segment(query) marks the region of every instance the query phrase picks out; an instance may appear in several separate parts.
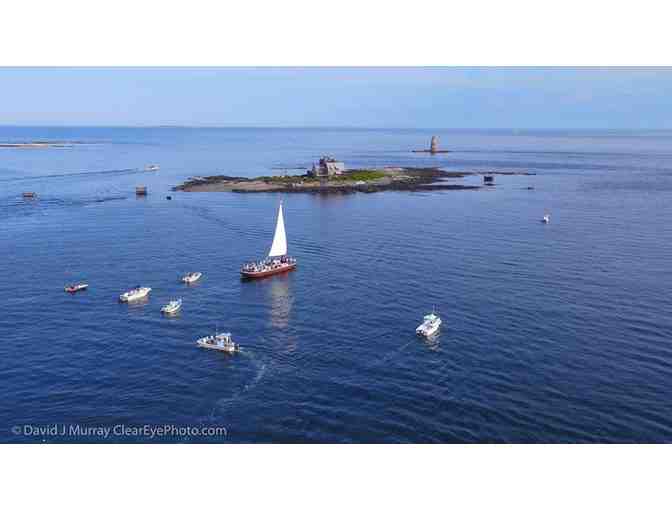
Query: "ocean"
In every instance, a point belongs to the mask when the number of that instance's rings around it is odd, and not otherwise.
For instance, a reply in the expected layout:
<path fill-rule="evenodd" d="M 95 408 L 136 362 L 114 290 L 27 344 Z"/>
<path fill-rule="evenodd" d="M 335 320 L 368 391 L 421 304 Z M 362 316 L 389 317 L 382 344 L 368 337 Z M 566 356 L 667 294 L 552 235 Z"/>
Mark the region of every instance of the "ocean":
<path fill-rule="evenodd" d="M 672 440 L 672 131 L 591 131 L 195 128 L 86 128 L 0 127 L 0 142 L 43 140 L 77 141 L 72 147 L 43 149 L 0 148 L 0 297 L 0 360 L 1 371 L 0 442 L 446 443 L 557 443 L 668 442 Z M 438 166 L 448 170 L 530 172 L 536 175 L 496 175 L 495 186 L 472 191 L 427 191 L 337 195 L 288 194 L 180 193 L 170 189 L 188 177 L 221 174 L 248 176 L 302 172 L 323 154 L 335 155 L 349 167 Z M 240 264 L 264 256 L 271 244 L 279 199 L 283 204 L 290 255 L 299 259 L 295 272 L 258 281 L 240 281 Z M 234 356 L 197 348 L 195 340 L 215 331 L 230 331 L 243 350 Z M 440 333 L 430 341 L 417 338 L 414 327 L 434 308 L 444 320 Z M 120 305 L 118 295 L 139 283 L 153 288 L 147 303 Z M 432 134 L 451 152 L 432 156 L 409 151 L 427 147 Z M 161 316 L 160 306 L 181 296 L 183 309 L 174 319 Z M 200 283 L 186 288 L 178 277 L 189 270 L 205 273 Z M 69 296 L 62 287 L 79 279 L 90 283 L 88 291 Z M 136 199 L 134 187 L 147 185 L 149 196 Z M 145 164 L 160 164 L 159 172 L 143 172 Z M 539 222 L 545 210 L 552 212 L 550 225 Z M 480 183 L 481 177 L 467 177 L 455 183 Z M 36 191 L 38 199 L 23 199 L 24 191 Z"/>

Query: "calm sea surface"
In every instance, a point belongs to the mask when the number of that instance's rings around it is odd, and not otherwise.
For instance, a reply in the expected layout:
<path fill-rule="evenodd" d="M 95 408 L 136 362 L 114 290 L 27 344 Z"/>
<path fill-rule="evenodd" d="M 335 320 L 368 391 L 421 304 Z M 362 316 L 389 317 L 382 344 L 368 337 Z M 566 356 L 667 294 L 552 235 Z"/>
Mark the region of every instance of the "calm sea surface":
<path fill-rule="evenodd" d="M 670 442 L 672 435 L 672 132 L 439 131 L 435 130 L 32 128 L 2 127 L 0 141 L 68 140 L 86 143 L 65 149 L 0 149 L 0 367 L 0 441 L 99 441 L 96 437 L 30 435 L 30 427 L 55 425 L 100 427 L 158 425 L 226 427 L 227 436 L 154 438 L 158 441 L 292 442 Z M 497 176 L 495 187 L 477 191 L 391 192 L 343 196 L 287 195 L 284 204 L 290 254 L 298 258 L 299 268 L 289 275 L 242 283 L 237 270 L 243 261 L 264 256 L 271 242 L 280 194 L 172 193 L 170 187 L 193 175 L 280 175 L 284 168 L 307 167 L 323 153 L 336 155 L 350 166 L 437 165 L 447 169 L 531 171 L 535 176 Z M 231 331 L 244 350 L 237 357 L 198 349 L 194 340 L 216 330 Z M 433 342 L 416 338 L 414 328 L 435 306 L 445 324 Z M 116 296 L 137 283 L 154 289 L 145 305 L 121 305 Z M 409 153 L 410 149 L 426 146 L 434 133 L 452 153 L 433 156 Z M 185 301 L 179 317 L 161 317 L 160 306 L 179 296 Z M 203 271 L 203 281 L 187 289 L 177 280 L 181 272 Z M 62 286 L 76 280 L 89 281 L 89 291 L 67 295 Z M 148 185 L 149 197 L 136 199 L 134 186 Z M 109 437 L 107 441 L 151 441 L 149 437 Z M 155 174 L 141 171 L 150 162 L 162 166 Z M 549 226 L 539 221 L 546 208 L 553 213 Z M 38 200 L 23 200 L 22 191 L 37 191 Z"/>

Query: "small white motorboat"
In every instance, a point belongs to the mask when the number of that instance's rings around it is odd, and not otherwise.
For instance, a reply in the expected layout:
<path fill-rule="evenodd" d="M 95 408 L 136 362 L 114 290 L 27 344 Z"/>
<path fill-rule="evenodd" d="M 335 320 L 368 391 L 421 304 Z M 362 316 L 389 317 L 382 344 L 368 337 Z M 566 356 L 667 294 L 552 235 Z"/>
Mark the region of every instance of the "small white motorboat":
<path fill-rule="evenodd" d="M 170 302 L 161 308 L 161 313 L 169 315 L 174 314 L 178 312 L 181 308 L 182 304 L 182 298 L 175 300 L 168 301 Z"/>
<path fill-rule="evenodd" d="M 69 285 L 64 288 L 65 291 L 70 293 L 74 293 L 85 290 L 88 288 L 88 284 L 83 282 L 73 284 Z"/>
<path fill-rule="evenodd" d="M 239 352 L 240 346 L 232 340 L 231 333 L 217 333 L 214 335 L 210 335 L 197 340 L 197 345 L 204 348 L 217 350 L 232 353 Z"/>
<path fill-rule="evenodd" d="M 188 284 L 194 283 L 199 280 L 202 276 L 202 272 L 190 272 L 183 276 L 181 279 L 182 282 Z"/>
<path fill-rule="evenodd" d="M 441 318 L 433 312 L 432 313 L 424 316 L 423 321 L 416 329 L 416 334 L 426 337 L 429 337 L 434 334 L 438 331 L 442 323 Z"/>
<path fill-rule="evenodd" d="M 550 223 L 550 213 L 546 212 L 543 216 L 541 221 L 546 224 Z"/>
<path fill-rule="evenodd" d="M 149 164 L 145 166 L 145 171 L 158 171 L 160 168 L 158 164 Z"/>
<path fill-rule="evenodd" d="M 139 300 L 147 297 L 149 293 L 152 289 L 149 287 L 142 287 L 138 286 L 124 293 L 123 292 L 119 297 L 120 302 L 130 302 Z"/>

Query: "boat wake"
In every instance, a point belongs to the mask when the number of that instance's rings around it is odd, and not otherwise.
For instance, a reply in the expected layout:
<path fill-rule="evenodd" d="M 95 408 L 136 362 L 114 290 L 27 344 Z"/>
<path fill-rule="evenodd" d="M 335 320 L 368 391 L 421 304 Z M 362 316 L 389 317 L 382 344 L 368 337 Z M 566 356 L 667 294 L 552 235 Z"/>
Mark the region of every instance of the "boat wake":
<path fill-rule="evenodd" d="M 266 371 L 266 366 L 268 366 L 264 363 L 258 371 L 251 383 L 245 385 L 244 390 L 244 391 L 248 391 L 254 388 L 264 375 Z"/>
<path fill-rule="evenodd" d="M 210 414 L 210 419 L 214 418 L 216 412 L 225 412 L 232 404 L 237 402 L 248 392 L 254 389 L 264 376 L 267 368 L 267 363 L 256 362 L 253 356 L 248 351 L 241 350 L 239 356 L 241 357 L 246 356 L 254 362 L 257 366 L 254 376 L 250 382 L 245 384 L 230 396 L 217 400 Z"/>
<path fill-rule="evenodd" d="M 389 362 L 395 358 L 401 355 L 403 351 L 411 345 L 418 342 L 417 338 L 413 338 L 398 348 L 390 352 L 381 358 L 366 365 L 366 369 L 371 369 Z"/>
<path fill-rule="evenodd" d="M 256 229 L 247 227 L 243 227 L 234 222 L 230 222 L 223 218 L 221 214 L 219 215 L 211 207 L 197 205 L 187 204 L 183 202 L 180 206 L 199 218 L 216 224 L 226 228 L 228 230 L 235 233 L 243 238 L 254 238 L 266 231 L 263 229 Z"/>
<path fill-rule="evenodd" d="M 20 216 L 44 215 L 52 210 L 71 207 L 81 207 L 95 205 L 114 201 L 125 200 L 129 197 L 121 196 L 108 196 L 76 199 L 39 196 L 37 198 L 28 200 L 18 197 L 6 197 L 5 200 L 0 199 L 0 219 L 5 219 L 11 217 Z"/>
<path fill-rule="evenodd" d="M 92 176 L 92 177 L 104 175 L 112 175 L 116 174 L 121 175 L 125 175 L 139 173 L 144 173 L 144 170 L 137 168 L 131 168 L 129 169 L 120 169 L 96 171 L 87 171 L 71 172 L 33 176 L 25 176 L 0 179 L 0 182 L 38 181 L 45 179 L 65 178 L 70 177 L 81 177 Z"/>

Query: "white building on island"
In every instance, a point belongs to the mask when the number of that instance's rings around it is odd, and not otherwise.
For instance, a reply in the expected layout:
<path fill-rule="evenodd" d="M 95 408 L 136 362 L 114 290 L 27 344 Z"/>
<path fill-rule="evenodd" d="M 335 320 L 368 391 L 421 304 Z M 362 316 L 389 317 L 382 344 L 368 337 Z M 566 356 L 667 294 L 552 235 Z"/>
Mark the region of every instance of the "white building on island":
<path fill-rule="evenodd" d="M 343 162 L 336 161 L 333 157 L 324 156 L 320 159 L 318 164 L 313 164 L 312 169 L 308 171 L 308 175 L 315 177 L 330 177 L 336 175 L 341 175 L 345 170 L 345 166 Z"/>

